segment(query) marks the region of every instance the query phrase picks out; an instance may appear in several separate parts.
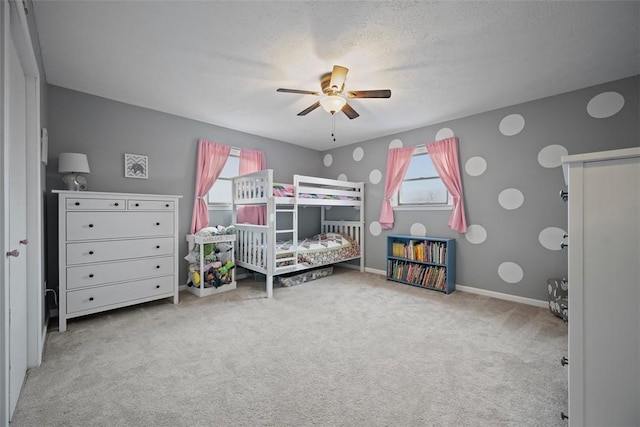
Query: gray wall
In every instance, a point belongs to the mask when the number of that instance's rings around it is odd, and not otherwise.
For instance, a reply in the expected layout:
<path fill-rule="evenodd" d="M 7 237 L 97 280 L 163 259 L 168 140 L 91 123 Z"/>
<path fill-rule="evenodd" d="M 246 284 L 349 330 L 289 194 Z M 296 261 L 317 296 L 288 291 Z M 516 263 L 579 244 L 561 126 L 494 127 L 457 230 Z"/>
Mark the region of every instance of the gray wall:
<path fill-rule="evenodd" d="M 50 138 L 50 161 L 47 171 L 47 189 L 61 188 L 57 168 L 57 156 L 60 152 L 77 151 L 88 154 L 91 168 L 89 190 L 183 195 L 180 212 L 180 236 L 188 234 L 193 204 L 197 139 L 202 138 L 238 147 L 261 149 L 266 153 L 268 168 L 274 169 L 275 180 L 286 182 L 296 173 L 334 178 L 344 174 L 348 180 L 366 182 L 366 267 L 379 270 L 385 270 L 386 235 L 391 234 L 410 234 L 413 224 L 423 225 L 428 236 L 457 238 L 457 284 L 546 301 L 546 278 L 566 277 L 567 253 L 558 249 L 562 233 L 567 227 L 566 205 L 557 195 L 565 187 L 561 168 L 553 163 L 559 159 L 558 151 L 543 149 L 551 145 L 572 154 L 637 146 L 640 140 L 638 96 L 639 76 L 618 81 L 343 147 L 323 153 L 256 136 L 49 85 L 48 110 Z M 405 146 L 422 144 L 439 138 L 443 128 L 448 128 L 458 137 L 468 225 L 474 226 L 466 236 L 451 230 L 445 225 L 451 211 L 395 211 L 395 228 L 376 233 L 375 226 L 379 218 L 388 148 L 397 139 Z M 624 96 L 624 107 L 611 117 L 593 118 L 587 112 L 587 105 L 597 94 L 614 91 Z M 57 283 L 57 251 L 55 198 L 48 195 L 49 283 Z M 148 180 L 124 178 L 123 153 L 148 155 L 150 164 Z M 524 119 L 524 128 L 512 137 L 501 133 L 499 128 L 502 118 L 519 113 Z M 523 203 L 515 209 L 506 209 L 499 204 L 499 194 L 506 189 L 516 189 L 523 197 Z M 302 234 L 316 234 L 319 220 L 317 209 L 307 209 L 303 215 Z M 466 170 L 467 161 L 479 156 L 488 164 L 484 173 L 474 176 Z M 226 212 L 214 212 L 210 224 L 228 224 L 230 217 Z M 518 265 L 501 276 L 498 269 L 503 262 Z M 372 170 L 379 170 L 383 178 L 378 184 L 369 181 Z M 328 216 L 345 219 L 345 210 L 333 209 Z M 357 162 L 353 155 L 355 148 L 361 148 L 365 155 Z M 479 227 L 486 231 L 486 240 L 477 241 Z M 346 209 L 346 216 L 358 217 L 356 210 Z M 324 155 L 330 155 L 332 163 L 325 167 Z M 181 241 L 181 253 L 185 253 L 186 245 Z M 185 272 L 181 270 L 181 282 L 185 281 Z"/>
<path fill-rule="evenodd" d="M 49 191 L 63 188 L 57 169 L 57 158 L 60 152 L 79 152 L 88 154 L 91 172 L 87 177 L 89 191 L 167 194 L 183 195 L 180 204 L 180 253 L 186 255 L 186 244 L 183 237 L 189 232 L 191 221 L 195 187 L 195 169 L 198 138 L 203 138 L 219 143 L 242 148 L 258 149 L 265 152 L 267 167 L 274 170 L 274 179 L 283 182 L 291 182 L 293 174 L 319 175 L 322 171 L 322 156 L 320 152 L 265 138 L 114 101 L 50 85 L 48 89 L 49 147 L 49 163 L 47 167 L 47 187 L 48 269 L 49 287 L 57 287 L 57 198 Z M 149 159 L 149 179 L 124 178 L 124 153 L 147 155 Z M 319 232 L 319 213 L 314 212 L 307 216 L 302 232 L 313 234 Z M 210 224 L 229 224 L 229 214 L 222 212 L 211 212 Z M 181 271 L 180 283 L 186 283 L 186 271 Z"/>
<path fill-rule="evenodd" d="M 443 123 L 327 151 L 324 155 L 330 155 L 331 163 L 321 174 L 334 179 L 343 173 L 349 180 L 366 182 L 366 203 L 365 218 L 368 226 L 366 238 L 366 267 L 384 271 L 387 234 L 411 234 L 411 227 L 416 224 L 424 226 L 427 236 L 456 238 L 457 242 L 457 284 L 542 300 L 547 300 L 546 279 L 550 277 L 567 277 L 567 252 L 558 248 L 567 227 L 567 206 L 558 195 L 559 191 L 566 188 L 561 168 L 556 164 L 563 147 L 568 154 L 573 154 L 638 146 L 640 142 L 639 119 L 639 76 Z M 466 236 L 451 230 L 446 225 L 451 211 L 396 211 L 394 228 L 379 233 L 375 229 L 380 213 L 388 148 L 393 140 L 400 140 L 403 146 L 413 146 L 440 139 L 439 130 L 449 128 L 459 139 L 459 149 L 467 222 L 474 230 Z M 619 112 L 607 118 L 594 118 L 587 113 L 587 105 L 596 95 L 613 90 L 624 97 L 624 106 Z M 518 133 L 508 137 L 499 130 L 502 119 L 511 114 L 520 114 L 524 119 L 524 128 Z M 520 207 L 507 204 L 508 210 L 499 204 L 499 194 L 506 189 L 515 189 L 524 197 Z M 475 176 L 466 171 L 468 159 L 482 157 L 487 164 L 485 173 Z M 375 184 L 370 181 L 370 173 L 376 169 L 382 173 L 382 180 Z M 504 265 L 503 278 L 499 273 L 499 266 L 504 262 L 518 264 L 523 277 L 519 281 L 518 268 L 510 264 Z M 364 157 L 357 162 L 354 158 L 354 149 L 364 150 Z M 478 225 L 486 231 L 486 239 L 479 243 Z M 597 98 L 592 105 L 602 107 L 606 113 L 609 102 L 599 103 Z"/>

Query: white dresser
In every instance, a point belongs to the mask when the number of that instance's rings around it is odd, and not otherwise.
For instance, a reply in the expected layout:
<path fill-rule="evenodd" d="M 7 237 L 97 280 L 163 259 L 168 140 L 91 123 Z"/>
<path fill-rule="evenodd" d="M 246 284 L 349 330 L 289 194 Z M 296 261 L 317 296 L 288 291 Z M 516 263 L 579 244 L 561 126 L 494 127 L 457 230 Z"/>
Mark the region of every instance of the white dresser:
<path fill-rule="evenodd" d="M 567 156 L 562 159 L 568 186 L 568 218 L 569 260 L 568 277 L 569 359 L 569 426 L 640 426 L 640 147 L 595 153 Z"/>
<path fill-rule="evenodd" d="M 181 196 L 69 191 L 53 191 L 58 194 L 59 228 L 59 331 L 66 331 L 67 319 L 164 298 L 172 297 L 174 304 L 178 303 L 178 203 Z"/>

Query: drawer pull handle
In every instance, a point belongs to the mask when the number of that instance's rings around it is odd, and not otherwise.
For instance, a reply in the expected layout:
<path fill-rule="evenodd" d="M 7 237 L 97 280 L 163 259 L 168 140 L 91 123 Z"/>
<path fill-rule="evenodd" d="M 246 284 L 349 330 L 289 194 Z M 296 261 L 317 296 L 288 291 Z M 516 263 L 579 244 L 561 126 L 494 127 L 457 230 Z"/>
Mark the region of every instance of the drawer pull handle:
<path fill-rule="evenodd" d="M 156 249 L 160 249 L 160 245 L 156 245 Z"/>
<path fill-rule="evenodd" d="M 160 285 L 156 285 L 156 288 L 159 289 L 160 287 Z"/>
<path fill-rule="evenodd" d="M 561 419 L 564 420 L 568 420 L 569 418 L 568 416 L 563 413 L 565 412 L 561 412 Z"/>
<path fill-rule="evenodd" d="M 160 269 L 160 265 L 158 265 L 157 264 L 156 269 Z"/>
<path fill-rule="evenodd" d="M 156 226 L 159 226 L 160 224 L 160 222 L 156 222 Z"/>
<path fill-rule="evenodd" d="M 114 206 L 117 206 L 115 207 L 119 206 L 119 204 L 117 201 L 115 204 L 114 202 Z"/>
<path fill-rule="evenodd" d="M 89 274 L 89 278 L 93 278 L 94 276 L 94 274 Z"/>
<path fill-rule="evenodd" d="M 18 257 L 20 253 L 19 252 L 17 249 L 14 249 L 14 250 L 6 252 L 6 257 Z"/>
<path fill-rule="evenodd" d="M 91 297 L 90 296 L 89 301 L 93 301 L 94 299 L 95 298 Z"/>
<path fill-rule="evenodd" d="M 93 255 L 94 253 L 94 251 L 89 251 L 89 255 Z"/>
<path fill-rule="evenodd" d="M 28 239 L 23 239 L 22 241 L 21 239 L 19 243 L 23 245 L 27 245 L 28 243 Z"/>
<path fill-rule="evenodd" d="M 75 202 L 75 206 L 80 206 L 80 202 Z"/>
<path fill-rule="evenodd" d="M 170 204 L 165 204 L 165 207 L 168 207 L 166 208 L 170 207 Z"/>
<path fill-rule="evenodd" d="M 569 362 L 568 358 L 563 356 L 561 359 L 561 365 L 564 366 L 568 365 L 569 363 Z"/>
<path fill-rule="evenodd" d="M 563 248 L 568 247 L 568 244 L 567 244 L 563 242 L 560 244 L 561 249 L 565 249 Z"/>
<path fill-rule="evenodd" d="M 559 194 L 562 200 L 567 201 L 568 199 L 568 192 L 561 190 Z"/>
<path fill-rule="evenodd" d="M 139 203 L 135 203 L 135 207 L 139 207 Z"/>
<path fill-rule="evenodd" d="M 89 224 L 89 228 L 93 228 L 94 226 L 94 224 Z"/>

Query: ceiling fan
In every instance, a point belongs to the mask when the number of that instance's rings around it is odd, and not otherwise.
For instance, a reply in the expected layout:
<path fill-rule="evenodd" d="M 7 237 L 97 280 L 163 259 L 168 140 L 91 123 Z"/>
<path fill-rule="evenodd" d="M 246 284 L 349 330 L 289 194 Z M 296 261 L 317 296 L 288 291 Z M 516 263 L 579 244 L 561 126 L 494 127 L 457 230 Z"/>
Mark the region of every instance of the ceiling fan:
<path fill-rule="evenodd" d="M 349 119 L 354 119 L 360 116 L 347 102 L 344 92 L 344 88 L 348 69 L 338 65 L 334 65 L 332 72 L 322 75 L 320 80 L 322 92 L 303 90 L 278 88 L 277 92 L 305 94 L 317 96 L 321 96 L 320 100 L 316 102 L 296 115 L 303 116 L 321 106 L 332 115 L 341 110 Z M 346 98 L 390 98 L 392 92 L 388 89 L 383 90 L 368 90 L 346 91 Z"/>

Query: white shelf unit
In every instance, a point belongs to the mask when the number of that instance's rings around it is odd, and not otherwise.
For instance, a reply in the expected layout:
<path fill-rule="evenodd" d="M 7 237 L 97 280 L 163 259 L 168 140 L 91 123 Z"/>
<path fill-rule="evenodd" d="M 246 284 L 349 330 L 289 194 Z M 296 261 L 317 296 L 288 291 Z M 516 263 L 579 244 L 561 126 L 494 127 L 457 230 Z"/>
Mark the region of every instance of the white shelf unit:
<path fill-rule="evenodd" d="M 640 147 L 561 157 L 568 186 L 568 262 L 568 351 L 569 370 L 568 377 L 569 426 L 640 426 L 640 268 Z"/>
<path fill-rule="evenodd" d="M 187 290 L 198 297 L 203 297 L 235 289 L 237 286 L 235 278 L 235 261 L 234 252 L 235 252 L 234 243 L 236 240 L 236 235 L 234 234 L 207 236 L 200 236 L 192 234 L 186 236 L 189 252 L 193 251 L 198 244 L 199 256 L 199 260 L 197 270 L 201 277 L 199 287 L 193 286 L 187 286 Z M 219 243 L 229 243 L 232 247 L 228 256 L 233 263 L 234 267 L 231 271 L 231 282 L 218 287 L 204 287 L 205 277 L 205 265 L 204 244 L 217 244 Z"/>

